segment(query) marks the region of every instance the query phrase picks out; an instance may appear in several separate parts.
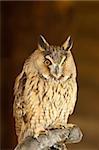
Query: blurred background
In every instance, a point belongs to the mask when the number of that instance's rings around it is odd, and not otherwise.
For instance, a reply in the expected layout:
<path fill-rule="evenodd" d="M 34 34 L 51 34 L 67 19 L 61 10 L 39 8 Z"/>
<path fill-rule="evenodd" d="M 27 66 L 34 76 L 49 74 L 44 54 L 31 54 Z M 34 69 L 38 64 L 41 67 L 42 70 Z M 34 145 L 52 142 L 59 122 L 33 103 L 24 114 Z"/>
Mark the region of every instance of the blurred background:
<path fill-rule="evenodd" d="M 80 143 L 76 144 L 68 145 L 69 150 L 99 150 L 99 2 L 80 2 L 58 1 L 41 1 L 11 2 L 7 2 L 2 1 L 0 4 L 1 8 L 1 80 L 1 101 L 0 99 L 1 107 L 1 144 L 1 149 L 4 150 L 13 150 L 13 149 L 17 143 L 17 138 L 15 132 L 14 122 L 13 115 L 13 101 L 14 97 L 13 94 L 13 90 L 14 82 L 16 77 L 21 71 L 24 61 L 37 47 L 38 39 L 40 34 L 44 35 L 47 40 L 50 43 L 54 45 L 61 45 L 66 39 L 70 34 L 74 42 L 74 46 L 72 50 L 73 55 L 75 59 L 77 66 L 78 74 L 77 78 L 78 84 L 78 101 L 77 101 L 74 114 L 70 117 L 69 121 L 78 125 L 82 130 L 84 135 L 83 139 Z"/>

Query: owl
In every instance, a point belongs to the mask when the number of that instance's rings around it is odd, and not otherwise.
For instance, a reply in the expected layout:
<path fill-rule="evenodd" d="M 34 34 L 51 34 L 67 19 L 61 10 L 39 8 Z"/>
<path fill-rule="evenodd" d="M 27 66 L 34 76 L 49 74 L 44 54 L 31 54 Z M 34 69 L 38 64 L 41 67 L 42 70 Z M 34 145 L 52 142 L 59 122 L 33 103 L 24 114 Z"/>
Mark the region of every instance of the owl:
<path fill-rule="evenodd" d="M 24 140 L 27 136 L 32 136 L 36 138 L 42 133 L 46 132 L 51 129 L 58 128 L 62 128 L 62 127 L 66 128 L 68 122 L 68 118 L 73 112 L 76 100 L 77 91 L 76 74 L 76 68 L 73 57 L 71 52 L 72 44 L 73 46 L 72 41 L 70 36 L 69 36 L 62 46 L 55 46 L 48 44 L 48 43 L 42 35 L 40 35 L 38 45 L 38 47 L 30 56 L 25 62 L 23 68 L 21 72 L 16 79 L 14 89 L 14 97 L 13 112 L 15 119 L 16 134 L 17 134 L 19 143 Z"/>

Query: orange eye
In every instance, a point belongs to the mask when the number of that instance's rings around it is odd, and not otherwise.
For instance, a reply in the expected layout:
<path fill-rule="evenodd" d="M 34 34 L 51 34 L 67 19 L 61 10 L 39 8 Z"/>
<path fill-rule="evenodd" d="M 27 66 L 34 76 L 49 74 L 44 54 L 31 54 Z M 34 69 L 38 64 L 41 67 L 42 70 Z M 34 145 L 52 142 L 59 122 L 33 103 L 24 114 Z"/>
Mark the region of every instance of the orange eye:
<path fill-rule="evenodd" d="M 44 63 L 45 63 L 45 65 L 49 66 L 51 63 L 51 61 L 47 59 L 46 59 Z"/>

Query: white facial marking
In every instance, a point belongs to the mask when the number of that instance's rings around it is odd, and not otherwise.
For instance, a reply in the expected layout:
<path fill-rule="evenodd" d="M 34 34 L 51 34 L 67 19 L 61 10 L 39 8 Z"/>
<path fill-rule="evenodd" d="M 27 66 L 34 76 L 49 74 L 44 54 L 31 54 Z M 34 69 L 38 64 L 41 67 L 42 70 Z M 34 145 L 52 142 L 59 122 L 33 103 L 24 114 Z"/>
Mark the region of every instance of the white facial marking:
<path fill-rule="evenodd" d="M 62 65 L 66 57 L 67 56 L 63 56 L 63 57 L 59 65 L 60 67 Z"/>
<path fill-rule="evenodd" d="M 50 77 L 48 75 L 42 74 L 45 79 L 49 79 Z"/>
<path fill-rule="evenodd" d="M 46 58 L 50 60 L 53 65 L 54 65 L 54 63 L 53 59 L 49 56 L 47 54 Z"/>

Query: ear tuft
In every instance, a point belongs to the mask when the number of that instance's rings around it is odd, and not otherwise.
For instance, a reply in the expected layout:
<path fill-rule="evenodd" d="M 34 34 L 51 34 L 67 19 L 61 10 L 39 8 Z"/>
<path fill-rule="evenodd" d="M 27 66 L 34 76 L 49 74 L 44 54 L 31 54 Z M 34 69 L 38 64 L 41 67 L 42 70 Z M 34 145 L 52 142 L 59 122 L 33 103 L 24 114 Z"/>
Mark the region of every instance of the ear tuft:
<path fill-rule="evenodd" d="M 38 45 L 39 49 L 43 51 L 46 50 L 46 49 L 49 45 L 45 39 L 42 35 L 40 35 Z"/>
<path fill-rule="evenodd" d="M 68 51 L 71 50 L 71 49 L 73 45 L 73 43 L 70 35 L 64 43 L 63 46 L 64 50 Z"/>

